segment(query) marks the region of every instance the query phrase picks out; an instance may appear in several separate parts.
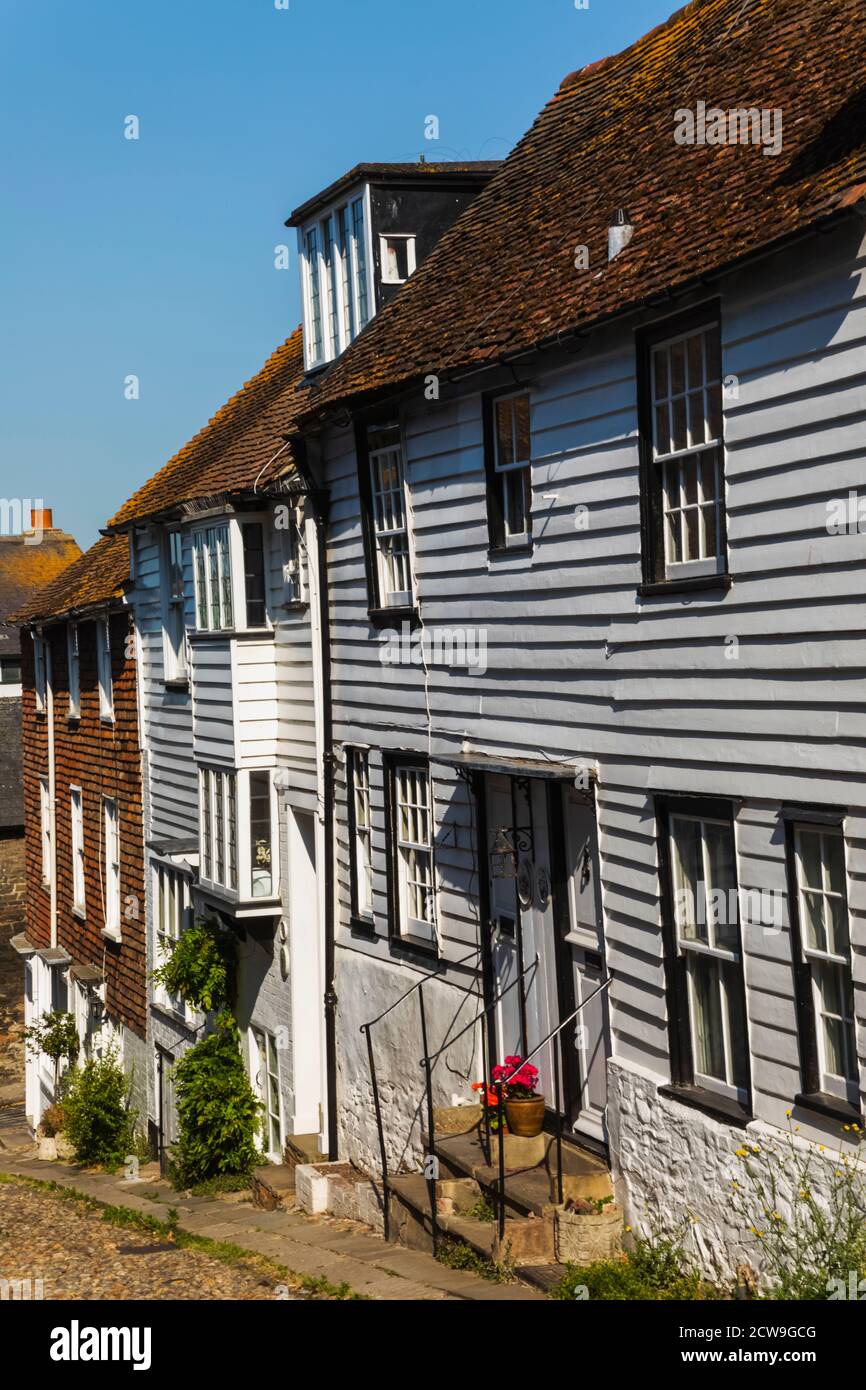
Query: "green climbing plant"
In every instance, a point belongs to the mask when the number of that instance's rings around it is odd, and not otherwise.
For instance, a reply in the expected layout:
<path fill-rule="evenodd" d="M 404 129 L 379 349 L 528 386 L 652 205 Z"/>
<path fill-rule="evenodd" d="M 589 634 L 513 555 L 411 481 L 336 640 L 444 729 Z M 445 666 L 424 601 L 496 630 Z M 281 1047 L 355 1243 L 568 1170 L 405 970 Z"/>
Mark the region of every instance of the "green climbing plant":
<path fill-rule="evenodd" d="M 255 1145 L 261 1105 L 254 1095 L 241 1058 L 239 1033 L 234 1017 L 225 1010 L 217 1020 L 215 1030 L 184 1054 L 174 1071 L 180 1134 L 171 1156 L 171 1175 L 176 1187 L 185 1188 L 222 1176 L 246 1176 L 261 1158 Z"/>
<path fill-rule="evenodd" d="M 152 978 L 166 989 L 170 995 L 178 997 L 191 1007 L 207 1012 L 225 1009 L 233 999 L 236 958 L 231 934 L 213 921 L 198 920 L 181 935 L 168 959 L 152 973 Z"/>

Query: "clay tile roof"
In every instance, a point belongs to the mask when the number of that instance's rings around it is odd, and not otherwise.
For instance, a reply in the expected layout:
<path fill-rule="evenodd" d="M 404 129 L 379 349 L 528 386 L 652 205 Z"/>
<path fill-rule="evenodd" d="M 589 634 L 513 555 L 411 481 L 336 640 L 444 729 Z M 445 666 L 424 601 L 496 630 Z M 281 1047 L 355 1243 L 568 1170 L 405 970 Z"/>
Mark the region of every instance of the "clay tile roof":
<path fill-rule="evenodd" d="M 0 655 L 12 656 L 20 652 L 20 638 L 16 627 L 11 620 L 13 613 L 33 595 L 37 593 L 81 555 L 80 548 L 72 536 L 59 529 L 52 529 L 43 532 L 38 544 L 33 542 L 35 533 L 0 537 Z"/>
<path fill-rule="evenodd" d="M 99 539 L 86 553 L 71 563 L 65 570 L 18 609 L 13 616 L 18 623 L 32 622 L 62 617 L 122 597 L 129 580 L 129 543 L 126 535 Z"/>
<path fill-rule="evenodd" d="M 276 460 L 273 455 L 282 449 L 282 435 L 290 430 L 295 416 L 295 394 L 304 376 L 302 332 L 300 327 L 271 356 L 259 372 L 217 412 L 210 422 L 123 506 L 108 525 L 119 528 L 170 511 L 194 499 L 248 491 L 291 469 L 291 453 L 287 448 Z"/>
<path fill-rule="evenodd" d="M 861 198 L 866 177 L 866 31 L 862 0 L 695 0 L 622 53 L 570 75 L 499 170 L 401 291 L 311 392 L 316 408 L 433 374 L 488 364 L 603 320 L 726 266 L 815 224 Z M 756 145 L 676 144 L 676 111 L 697 109 L 698 101 L 723 109 L 782 108 L 783 149 L 773 157 Z M 626 208 L 635 227 L 632 243 L 614 262 L 607 260 L 607 230 L 614 211 Z M 576 247 L 589 248 L 590 270 L 575 269 Z"/>
<path fill-rule="evenodd" d="M 399 182 L 432 179 L 442 182 L 453 180 L 464 183 L 489 178 L 501 164 L 500 160 L 485 161 L 460 161 L 397 163 L 361 163 L 293 211 L 285 225 L 292 227 L 303 223 L 313 211 L 332 202 L 343 192 L 362 182 Z"/>

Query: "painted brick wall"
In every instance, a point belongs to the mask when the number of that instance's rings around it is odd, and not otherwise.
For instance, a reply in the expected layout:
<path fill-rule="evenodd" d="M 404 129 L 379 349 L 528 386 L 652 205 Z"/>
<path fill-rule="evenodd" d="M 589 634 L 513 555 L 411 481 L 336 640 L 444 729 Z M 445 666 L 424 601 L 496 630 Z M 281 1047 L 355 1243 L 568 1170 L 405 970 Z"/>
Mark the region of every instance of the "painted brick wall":
<path fill-rule="evenodd" d="M 79 622 L 81 719 L 70 721 L 65 623 L 47 629 L 53 672 L 56 799 L 58 942 L 76 959 L 105 969 L 107 1011 L 143 1039 L 146 1035 L 146 952 L 141 760 L 138 726 L 137 679 L 129 613 L 121 609 L 110 617 L 114 724 L 100 720 L 95 621 Z M 24 642 L 23 673 L 24 786 L 27 854 L 27 922 L 30 938 L 42 948 L 50 944 L 50 895 L 42 882 L 39 777 L 47 774 L 47 717 L 36 713 L 31 642 Z M 100 936 L 105 920 L 103 797 L 114 797 L 118 802 L 121 856 L 122 942 L 117 946 Z M 74 913 L 70 787 L 81 787 L 83 800 L 86 918 Z"/>

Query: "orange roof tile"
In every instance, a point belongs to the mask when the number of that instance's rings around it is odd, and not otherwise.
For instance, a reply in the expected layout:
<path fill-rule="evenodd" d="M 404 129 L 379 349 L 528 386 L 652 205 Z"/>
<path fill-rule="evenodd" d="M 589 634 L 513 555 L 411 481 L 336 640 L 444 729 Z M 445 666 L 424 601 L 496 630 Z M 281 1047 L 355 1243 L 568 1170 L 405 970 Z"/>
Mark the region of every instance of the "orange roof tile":
<path fill-rule="evenodd" d="M 24 603 L 13 616 L 14 622 L 23 623 L 59 618 L 122 597 L 129 580 L 129 541 L 125 535 L 99 539 L 83 556 L 79 550 L 78 557 L 63 572 Z"/>

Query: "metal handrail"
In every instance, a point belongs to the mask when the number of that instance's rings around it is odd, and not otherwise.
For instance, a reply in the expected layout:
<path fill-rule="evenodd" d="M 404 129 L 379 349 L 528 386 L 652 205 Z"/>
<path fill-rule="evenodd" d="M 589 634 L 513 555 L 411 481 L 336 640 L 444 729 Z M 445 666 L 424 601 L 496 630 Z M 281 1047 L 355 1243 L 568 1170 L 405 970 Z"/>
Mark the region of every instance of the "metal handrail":
<path fill-rule="evenodd" d="M 445 960 L 439 962 L 435 972 L 421 977 L 412 986 L 377 1017 L 361 1025 L 359 1031 L 366 1035 L 369 1067 L 372 1086 L 381 1164 L 384 1235 L 387 1241 L 390 1237 L 390 1195 L 387 1153 L 373 1046 L 373 1028 L 414 993 L 418 991 L 422 1012 L 422 1033 L 426 1034 L 426 1018 L 423 1008 L 423 987 L 430 979 L 439 978 L 447 968 L 458 968 L 479 955 L 477 948 L 458 961 L 452 962 Z M 463 987 L 453 986 L 459 990 Z"/>
<path fill-rule="evenodd" d="M 363 1033 L 377 1024 L 426 983 L 430 978 L 434 978 L 448 968 L 456 968 L 477 957 L 479 953 L 477 949 L 457 962 L 444 960 L 439 962 L 433 975 L 424 975 L 417 981 L 402 995 L 375 1018 L 361 1025 L 359 1031 Z"/>
<path fill-rule="evenodd" d="M 559 1023 L 536 1047 L 521 1063 L 520 1067 L 516 1068 L 509 1077 L 502 1080 L 501 1085 L 508 1085 L 523 1067 L 528 1063 L 559 1033 L 579 1014 L 586 1005 L 600 993 L 609 987 L 613 979 L 613 972 L 608 971 L 608 976 L 567 1018 Z"/>
<path fill-rule="evenodd" d="M 534 960 L 488 1005 L 474 1018 L 468 1022 L 460 1032 L 450 1037 L 436 1053 L 420 1059 L 418 1065 L 424 1067 L 428 1062 L 432 1065 L 463 1036 L 483 1018 L 493 1010 L 509 992 L 519 984 L 531 970 L 539 965 L 540 959 L 537 952 Z"/>

